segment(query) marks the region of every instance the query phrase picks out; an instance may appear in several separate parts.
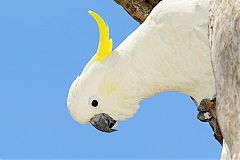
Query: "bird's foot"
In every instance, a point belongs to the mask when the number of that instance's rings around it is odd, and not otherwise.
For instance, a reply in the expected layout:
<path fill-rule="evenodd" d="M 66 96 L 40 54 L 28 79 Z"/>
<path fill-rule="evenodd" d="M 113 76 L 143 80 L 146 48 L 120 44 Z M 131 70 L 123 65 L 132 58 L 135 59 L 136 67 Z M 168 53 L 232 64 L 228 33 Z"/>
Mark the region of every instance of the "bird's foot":
<path fill-rule="evenodd" d="M 223 137 L 217 120 L 216 109 L 216 96 L 213 96 L 215 97 L 211 100 L 212 99 L 204 99 L 201 101 L 199 106 L 197 107 L 199 112 L 197 116 L 198 119 L 203 122 L 209 122 L 209 123 L 211 127 L 214 132 L 214 136 L 218 142 L 222 145 L 223 139 Z M 198 103 L 191 97 L 195 103 L 196 104 Z"/>
<path fill-rule="evenodd" d="M 210 113 L 210 108 L 213 104 L 213 100 L 207 99 L 203 99 L 200 103 L 199 107 L 198 105 L 198 110 L 199 112 L 197 116 L 198 119 L 203 122 L 210 122 L 214 116 L 214 114 L 213 116 L 211 111 Z"/>
<path fill-rule="evenodd" d="M 203 122 L 207 122 L 211 121 L 213 117 L 211 115 L 209 112 L 199 112 L 197 116 L 198 119 Z"/>

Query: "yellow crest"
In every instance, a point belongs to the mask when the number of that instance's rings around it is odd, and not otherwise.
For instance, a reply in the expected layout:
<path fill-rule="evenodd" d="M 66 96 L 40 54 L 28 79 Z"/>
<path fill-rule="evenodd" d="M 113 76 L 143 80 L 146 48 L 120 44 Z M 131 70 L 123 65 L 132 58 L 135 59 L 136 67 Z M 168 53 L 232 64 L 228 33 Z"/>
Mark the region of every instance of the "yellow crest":
<path fill-rule="evenodd" d="M 103 61 L 111 54 L 112 50 L 112 40 L 109 35 L 109 29 L 102 18 L 96 13 L 92 11 L 87 12 L 94 18 L 98 25 L 100 37 L 99 40 L 98 48 L 96 53 L 94 57 L 94 61 L 98 61 L 102 62 Z"/>

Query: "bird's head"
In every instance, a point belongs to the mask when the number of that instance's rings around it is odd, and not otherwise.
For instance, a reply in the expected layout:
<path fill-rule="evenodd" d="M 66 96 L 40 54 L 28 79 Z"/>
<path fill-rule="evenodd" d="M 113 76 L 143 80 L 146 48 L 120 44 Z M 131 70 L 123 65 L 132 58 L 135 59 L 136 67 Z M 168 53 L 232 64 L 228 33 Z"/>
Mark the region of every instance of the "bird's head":
<path fill-rule="evenodd" d="M 96 128 L 101 131 L 106 132 L 110 132 L 115 131 L 113 128 L 117 121 L 126 119 L 132 116 L 137 111 L 139 102 L 137 99 L 130 96 L 131 89 L 126 85 L 127 81 L 123 78 L 119 78 L 119 73 L 113 64 L 117 64 L 117 53 L 112 52 L 112 41 L 109 37 L 109 30 L 105 23 L 100 16 L 95 13 L 91 11 L 89 13 L 93 16 L 96 21 L 98 25 L 100 34 L 100 38 L 97 52 L 84 69 L 82 73 L 72 84 L 69 91 L 68 98 L 68 108 L 74 120 L 82 124 L 90 123 Z"/>

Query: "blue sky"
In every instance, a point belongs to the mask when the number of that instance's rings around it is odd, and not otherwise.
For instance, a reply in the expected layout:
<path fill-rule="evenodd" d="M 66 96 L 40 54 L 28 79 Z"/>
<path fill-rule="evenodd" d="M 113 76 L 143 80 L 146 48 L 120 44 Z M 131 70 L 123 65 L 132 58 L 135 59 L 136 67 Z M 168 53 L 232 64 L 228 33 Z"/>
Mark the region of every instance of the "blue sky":
<path fill-rule="evenodd" d="M 97 25 L 87 11 L 92 10 L 100 14 L 105 20 L 110 28 L 110 32 L 115 49 L 125 38 L 139 26 L 124 10 L 113 1 L 81 0 L 74 0 L 70 1 L 64 0 L 0 0 L 0 7 L 0 89 L 0 97 L 1 101 L 0 110 L 0 158 L 74 158 L 78 159 L 95 158 L 140 158 L 147 159 L 154 158 L 158 159 L 175 158 L 205 159 L 209 158 L 216 159 L 220 157 L 221 147 L 215 139 L 209 125 L 196 120 L 197 110 L 189 96 L 178 93 L 162 93 L 154 97 L 144 100 L 138 113 L 132 118 L 119 124 L 118 131 L 111 134 L 101 133 L 89 125 L 80 125 L 73 121 L 68 112 L 66 104 L 68 89 L 73 81 L 96 51 L 98 40 L 98 34 Z"/>

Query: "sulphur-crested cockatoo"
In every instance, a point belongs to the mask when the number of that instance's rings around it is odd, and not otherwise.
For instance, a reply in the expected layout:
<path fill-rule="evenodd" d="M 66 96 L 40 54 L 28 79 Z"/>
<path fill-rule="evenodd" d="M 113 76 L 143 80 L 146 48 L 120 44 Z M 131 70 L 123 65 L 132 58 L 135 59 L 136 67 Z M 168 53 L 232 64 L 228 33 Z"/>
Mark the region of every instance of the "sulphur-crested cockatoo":
<path fill-rule="evenodd" d="M 214 80 L 210 57 L 210 51 L 207 32 L 208 24 L 208 18 L 209 0 L 162 0 L 152 11 L 148 18 L 114 50 L 112 50 L 112 41 L 109 35 L 109 30 L 104 21 L 99 15 L 92 11 L 89 11 L 90 15 L 95 19 L 98 25 L 100 34 L 100 38 L 97 52 L 88 63 L 81 74 L 72 84 L 69 91 L 67 103 L 70 112 L 74 120 L 83 124 L 90 123 L 99 130 L 106 132 L 112 132 L 116 121 L 126 120 L 131 117 L 137 112 L 140 102 L 144 99 L 152 96 L 160 92 L 173 91 L 180 92 L 192 96 L 196 101 L 198 105 L 203 98 L 212 98 L 215 93 Z"/>

